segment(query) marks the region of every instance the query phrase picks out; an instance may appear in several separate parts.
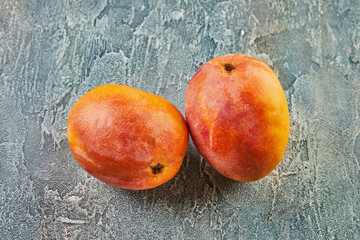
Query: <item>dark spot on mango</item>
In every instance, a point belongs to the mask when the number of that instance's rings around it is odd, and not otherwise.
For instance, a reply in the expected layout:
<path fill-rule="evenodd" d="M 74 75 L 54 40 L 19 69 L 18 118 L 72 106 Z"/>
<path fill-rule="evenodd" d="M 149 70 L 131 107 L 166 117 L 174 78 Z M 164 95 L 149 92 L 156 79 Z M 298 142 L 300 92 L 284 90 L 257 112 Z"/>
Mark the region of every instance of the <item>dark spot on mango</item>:
<path fill-rule="evenodd" d="M 224 64 L 225 71 L 227 71 L 229 73 L 236 68 L 235 67 L 235 66 L 229 63 L 225 63 L 227 64 Z"/>
<path fill-rule="evenodd" d="M 161 173 L 163 168 L 165 167 L 159 163 L 155 166 L 151 166 L 150 168 L 152 169 L 152 173 L 155 175 Z"/>

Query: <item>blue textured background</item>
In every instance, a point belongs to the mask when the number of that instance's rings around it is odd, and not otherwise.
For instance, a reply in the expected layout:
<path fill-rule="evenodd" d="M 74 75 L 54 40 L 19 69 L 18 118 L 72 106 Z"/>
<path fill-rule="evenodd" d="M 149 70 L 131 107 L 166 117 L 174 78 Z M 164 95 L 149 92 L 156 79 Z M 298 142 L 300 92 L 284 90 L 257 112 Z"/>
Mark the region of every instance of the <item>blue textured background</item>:
<path fill-rule="evenodd" d="M 360 2 L 356 0 L 308 0 L 298 1 L 242 0 L 238 1 L 186 0 L 163 1 L 67 0 L 0 0 L 0 239 L 332 239 L 360 239 Z M 243 53 L 263 60 L 273 68 L 286 92 L 291 116 L 291 134 L 286 152 L 280 165 L 267 177 L 257 182 L 241 183 L 225 179 L 208 166 L 191 143 L 181 169 L 173 180 L 155 189 L 143 191 L 130 191 L 113 188 L 91 177 L 79 167 L 70 152 L 66 136 L 66 121 L 71 107 L 82 95 L 95 86 L 112 83 L 128 85 L 166 97 L 184 113 L 184 97 L 188 82 L 199 66 L 214 57 L 233 52 Z"/>

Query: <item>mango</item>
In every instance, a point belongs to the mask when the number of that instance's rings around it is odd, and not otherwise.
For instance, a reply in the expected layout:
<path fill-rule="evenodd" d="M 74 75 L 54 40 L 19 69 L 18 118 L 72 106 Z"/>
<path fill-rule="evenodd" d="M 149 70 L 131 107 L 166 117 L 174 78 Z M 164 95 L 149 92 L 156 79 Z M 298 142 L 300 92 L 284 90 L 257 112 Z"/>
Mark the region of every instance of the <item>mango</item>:
<path fill-rule="evenodd" d="M 201 66 L 189 82 L 185 98 L 185 114 L 191 136 L 196 147 L 207 162 L 216 170 L 224 176 L 237 181 L 256 181 L 268 175 L 278 165 L 282 158 L 288 142 L 290 121 L 286 97 L 279 81 L 272 69 L 265 63 L 257 59 L 240 54 L 230 54 L 214 58 Z"/>
<path fill-rule="evenodd" d="M 186 123 L 182 115 L 176 107 L 164 98 L 132 87 L 120 85 L 103 85 L 93 89 L 80 98 L 74 105 L 69 114 L 67 126 L 67 132 L 70 149 L 74 157 L 81 167 L 91 175 L 108 184 L 119 188 L 137 190 L 154 188 L 168 181 L 176 175 L 180 168 L 188 145 L 189 135 Z"/>

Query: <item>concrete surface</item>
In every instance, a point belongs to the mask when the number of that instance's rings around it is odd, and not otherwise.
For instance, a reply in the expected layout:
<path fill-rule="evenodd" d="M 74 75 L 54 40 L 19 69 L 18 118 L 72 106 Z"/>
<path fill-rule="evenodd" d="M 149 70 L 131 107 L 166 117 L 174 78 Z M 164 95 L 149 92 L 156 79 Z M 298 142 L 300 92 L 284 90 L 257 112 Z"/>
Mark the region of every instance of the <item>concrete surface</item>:
<path fill-rule="evenodd" d="M 332 239 L 360 239 L 360 17 L 360 2 L 356 0 L 305 0 L 299 1 L 243 0 L 235 1 L 191 0 L 146 1 L 84 0 L 1 0 L 0 7 L 0 239 Z M 91 177 L 76 163 L 70 152 L 66 136 L 66 124 L 68 113 L 77 99 L 93 87 L 108 83 L 125 84 L 161 95 L 174 103 L 184 114 L 184 96 L 188 82 L 199 66 L 214 57 L 233 52 L 239 52 L 261 59 L 270 65 L 278 76 L 287 96 L 291 119 L 291 133 L 286 153 L 280 165 L 267 177 L 257 182 L 247 183 L 234 182 L 221 176 L 205 163 L 191 142 L 181 169 L 173 180 L 155 189 L 144 191 L 130 191 L 113 188 Z"/>

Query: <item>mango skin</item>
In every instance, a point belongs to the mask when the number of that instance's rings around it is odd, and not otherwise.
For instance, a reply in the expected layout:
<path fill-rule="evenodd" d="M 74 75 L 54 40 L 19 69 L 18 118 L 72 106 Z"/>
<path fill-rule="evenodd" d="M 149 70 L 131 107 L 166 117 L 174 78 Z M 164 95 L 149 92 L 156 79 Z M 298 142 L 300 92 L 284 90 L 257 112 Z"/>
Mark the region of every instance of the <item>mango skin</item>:
<path fill-rule="evenodd" d="M 245 182 L 258 180 L 268 175 L 278 165 L 282 158 L 288 142 L 290 124 L 288 106 L 284 92 L 278 79 L 270 67 L 260 60 L 240 54 L 230 54 L 214 58 L 200 67 L 190 81 L 186 91 L 185 104 L 185 114 L 191 136 L 196 147 L 207 162 L 222 175 L 231 179 Z"/>
<path fill-rule="evenodd" d="M 175 176 L 181 166 L 188 145 L 189 135 L 186 123 L 182 115 L 175 106 L 165 99 L 161 97 L 132 87 L 119 85 L 103 85 L 93 89 L 80 98 L 74 105 L 69 114 L 67 126 L 67 131 L 70 149 L 74 157 L 82 168 L 91 175 L 108 184 L 120 188 L 137 190 L 153 188 L 165 183 Z"/>

